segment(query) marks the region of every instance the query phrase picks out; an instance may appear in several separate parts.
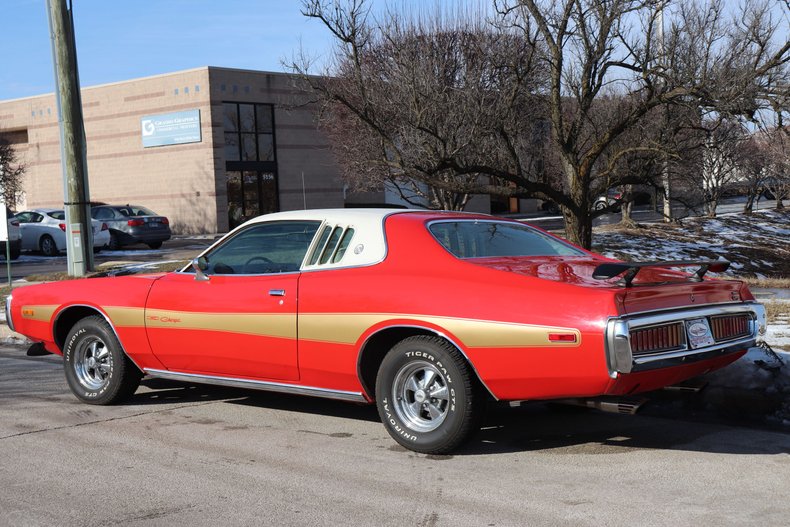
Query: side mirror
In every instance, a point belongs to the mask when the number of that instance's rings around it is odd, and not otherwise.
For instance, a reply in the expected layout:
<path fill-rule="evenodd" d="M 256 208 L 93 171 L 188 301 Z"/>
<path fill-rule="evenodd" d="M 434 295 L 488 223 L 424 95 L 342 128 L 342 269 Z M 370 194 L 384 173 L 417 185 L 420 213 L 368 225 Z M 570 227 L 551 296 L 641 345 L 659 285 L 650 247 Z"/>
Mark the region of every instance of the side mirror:
<path fill-rule="evenodd" d="M 191 265 L 195 273 L 195 281 L 209 281 L 209 277 L 204 272 L 208 267 L 208 260 L 204 257 L 198 257 L 200 258 L 195 258 L 191 261 Z"/>

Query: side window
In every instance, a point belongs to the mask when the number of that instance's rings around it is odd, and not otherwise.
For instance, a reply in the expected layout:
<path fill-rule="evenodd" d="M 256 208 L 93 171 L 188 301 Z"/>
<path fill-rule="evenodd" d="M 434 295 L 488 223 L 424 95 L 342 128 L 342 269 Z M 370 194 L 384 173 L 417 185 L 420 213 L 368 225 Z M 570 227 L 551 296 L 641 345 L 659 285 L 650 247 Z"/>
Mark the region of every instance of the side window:
<path fill-rule="evenodd" d="M 308 265 L 313 265 L 317 263 L 318 259 L 326 244 L 327 239 L 332 230 L 332 226 L 325 226 L 321 233 L 315 248 L 311 255 Z"/>
<path fill-rule="evenodd" d="M 326 225 L 323 230 L 307 263 L 308 266 L 331 264 L 335 264 L 340 262 L 350 244 L 354 234 L 354 229 L 349 227 Z"/>
<path fill-rule="evenodd" d="M 93 218 L 101 220 L 110 219 L 113 217 L 113 213 L 111 209 L 103 208 L 94 209 L 92 214 Z"/>
<path fill-rule="evenodd" d="M 336 263 L 340 262 L 348 247 L 353 237 L 354 233 L 354 229 L 349 227 L 345 230 L 333 257 L 332 258 L 332 263 Z"/>
<path fill-rule="evenodd" d="M 16 215 L 15 218 L 21 223 L 29 223 L 31 222 L 30 218 L 32 214 L 32 213 L 28 212 L 24 212 Z"/>
<path fill-rule="evenodd" d="M 312 221 L 285 221 L 257 224 L 244 230 L 206 255 L 208 263 L 207 274 L 268 274 L 298 271 L 320 223 Z"/>

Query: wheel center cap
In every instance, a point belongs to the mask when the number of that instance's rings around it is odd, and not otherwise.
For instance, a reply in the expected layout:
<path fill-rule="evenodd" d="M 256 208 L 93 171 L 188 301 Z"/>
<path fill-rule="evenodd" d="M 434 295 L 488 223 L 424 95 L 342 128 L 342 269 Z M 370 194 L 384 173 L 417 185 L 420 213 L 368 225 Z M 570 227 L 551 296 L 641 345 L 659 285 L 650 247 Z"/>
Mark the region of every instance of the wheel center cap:
<path fill-rule="evenodd" d="M 419 390 L 415 392 L 415 401 L 419 403 L 421 403 L 425 401 L 427 397 L 426 393 L 422 390 Z"/>
<path fill-rule="evenodd" d="M 95 358 L 91 357 L 87 359 L 87 364 L 89 368 L 94 368 L 96 364 L 96 362 Z"/>

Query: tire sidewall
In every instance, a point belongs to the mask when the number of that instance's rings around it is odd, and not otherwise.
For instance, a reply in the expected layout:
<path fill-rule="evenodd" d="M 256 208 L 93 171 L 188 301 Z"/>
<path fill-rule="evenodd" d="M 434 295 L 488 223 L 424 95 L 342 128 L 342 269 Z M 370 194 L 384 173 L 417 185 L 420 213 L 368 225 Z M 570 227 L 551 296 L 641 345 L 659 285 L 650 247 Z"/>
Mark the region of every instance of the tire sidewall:
<path fill-rule="evenodd" d="M 68 336 L 63 349 L 63 355 L 65 375 L 70 388 L 76 397 L 85 402 L 95 404 L 102 404 L 113 398 L 119 387 L 119 380 L 122 372 L 118 371 L 122 366 L 123 361 L 121 356 L 117 339 L 99 324 L 84 321 L 77 323 Z M 75 368 L 75 362 L 76 351 L 82 342 L 91 337 L 98 338 L 102 340 L 110 355 L 110 368 L 107 381 L 99 390 L 92 390 L 82 385 L 79 380 Z"/>
<path fill-rule="evenodd" d="M 429 452 L 443 450 L 445 445 L 456 442 L 455 437 L 463 430 L 469 396 L 466 392 L 462 378 L 465 374 L 459 368 L 452 356 L 439 346 L 428 343 L 407 340 L 395 346 L 387 355 L 381 365 L 376 385 L 376 397 L 379 413 L 383 423 L 389 434 L 398 442 L 407 448 L 421 452 Z M 443 422 L 434 430 L 427 432 L 416 431 L 408 426 L 398 415 L 393 405 L 393 385 L 398 372 L 407 365 L 421 361 L 433 365 L 443 376 L 448 390 L 449 400 L 447 414 Z"/>
<path fill-rule="evenodd" d="M 56 255 L 58 251 L 54 240 L 50 235 L 45 235 L 41 240 L 40 244 L 42 253 L 43 253 L 47 256 L 52 256 Z"/>

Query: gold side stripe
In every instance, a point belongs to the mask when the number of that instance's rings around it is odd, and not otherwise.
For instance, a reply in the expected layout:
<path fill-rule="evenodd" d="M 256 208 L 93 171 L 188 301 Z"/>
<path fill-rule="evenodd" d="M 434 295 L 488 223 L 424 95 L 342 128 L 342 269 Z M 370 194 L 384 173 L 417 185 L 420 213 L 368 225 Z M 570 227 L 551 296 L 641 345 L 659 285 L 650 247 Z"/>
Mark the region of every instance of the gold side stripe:
<path fill-rule="evenodd" d="M 296 339 L 296 314 L 242 313 L 204 313 L 148 309 L 145 313 L 145 326 L 152 328 L 163 328 L 220 331 L 261 336 Z"/>
<path fill-rule="evenodd" d="M 22 318 L 30 320 L 49 322 L 59 306 L 57 305 L 25 305 L 27 306 L 22 306 L 21 311 Z"/>
<path fill-rule="evenodd" d="M 299 315 L 298 330 L 300 339 L 350 345 L 355 344 L 368 329 L 376 325 L 396 320 L 406 325 L 410 323 L 425 323 L 451 333 L 466 347 L 529 347 L 540 346 L 563 347 L 578 347 L 581 343 L 581 334 L 577 329 L 551 326 L 543 326 L 451 317 L 390 313 L 305 313 Z M 110 306 L 103 308 L 115 327 L 143 327 L 218 331 L 278 338 L 297 339 L 297 314 L 247 313 L 208 313 Z M 58 306 L 52 305 L 22 306 L 22 317 L 31 320 L 49 321 Z M 576 342 L 549 342 L 549 333 L 574 334 Z"/>
<path fill-rule="evenodd" d="M 114 306 L 104 307 L 104 309 L 107 315 L 115 326 L 128 327 L 145 327 L 144 308 L 137 308 Z"/>
<path fill-rule="evenodd" d="M 322 314 L 311 313 L 299 315 L 299 337 L 302 339 L 354 345 L 368 328 L 387 321 L 398 320 L 421 322 L 436 326 L 452 333 L 467 347 L 523 347 L 532 346 L 577 347 L 581 342 L 581 335 L 578 329 L 548 326 L 542 326 L 460 318 L 389 313 L 373 314 L 350 313 L 346 314 Z M 576 342 L 549 342 L 549 333 L 568 333 L 576 336 Z"/>

